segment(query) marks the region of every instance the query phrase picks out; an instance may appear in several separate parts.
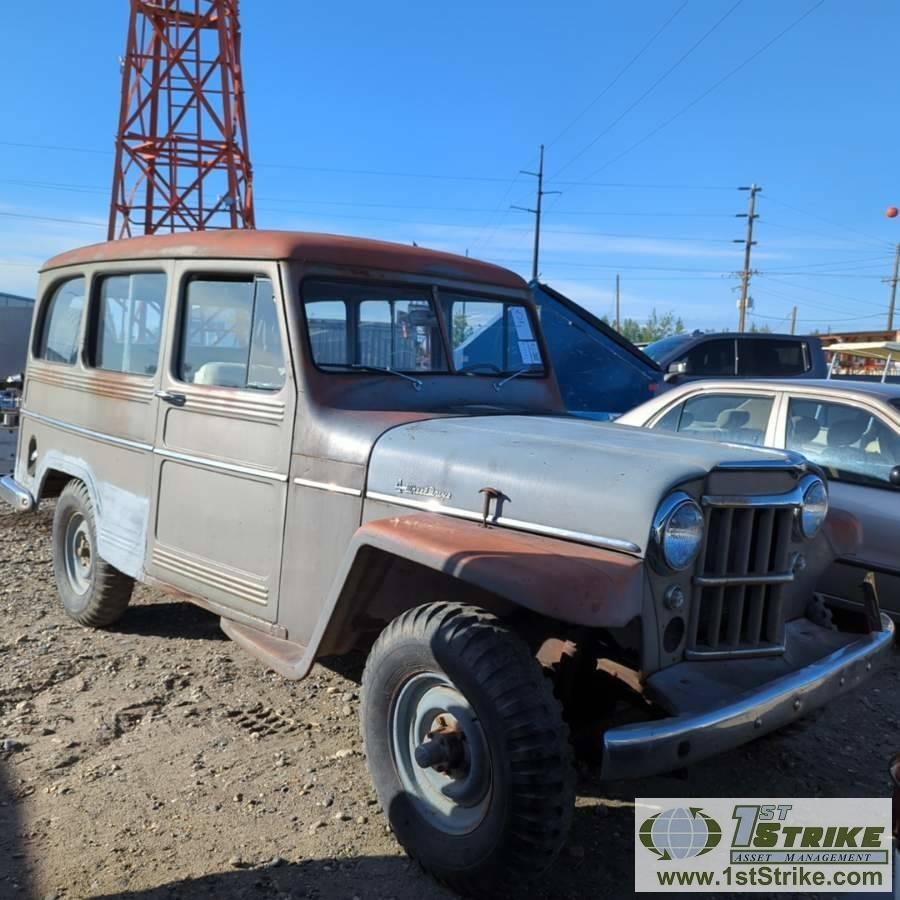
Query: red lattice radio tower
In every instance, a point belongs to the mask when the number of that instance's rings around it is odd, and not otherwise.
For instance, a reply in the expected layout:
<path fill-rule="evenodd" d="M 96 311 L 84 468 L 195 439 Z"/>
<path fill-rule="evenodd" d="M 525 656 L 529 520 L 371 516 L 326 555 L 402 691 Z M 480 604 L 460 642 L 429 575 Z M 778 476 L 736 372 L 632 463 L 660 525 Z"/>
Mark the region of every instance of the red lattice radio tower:
<path fill-rule="evenodd" d="M 130 0 L 130 19 L 123 68 L 122 92 L 108 236 L 110 240 L 138 235 L 193 230 L 255 227 L 240 55 L 238 0 Z"/>

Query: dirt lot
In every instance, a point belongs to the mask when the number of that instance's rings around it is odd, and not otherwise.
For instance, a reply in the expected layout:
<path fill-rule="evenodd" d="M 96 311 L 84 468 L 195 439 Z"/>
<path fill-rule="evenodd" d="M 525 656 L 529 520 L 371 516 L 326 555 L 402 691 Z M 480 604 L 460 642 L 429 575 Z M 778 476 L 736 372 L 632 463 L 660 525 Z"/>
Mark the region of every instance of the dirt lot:
<path fill-rule="evenodd" d="M 224 638 L 213 615 L 141 588 L 121 625 L 107 632 L 91 632 L 69 622 L 57 605 L 50 556 L 51 509 L 26 518 L 0 513 L 0 898 L 336 898 L 441 898 L 450 896 L 412 866 L 391 839 L 369 784 L 357 732 L 358 682 L 362 661 L 349 659 L 333 669 L 320 667 L 304 682 L 289 683 L 265 669 Z M 809 728 L 774 735 L 695 768 L 683 776 L 598 785 L 583 771 L 573 832 L 560 864 L 522 897 L 619 898 L 633 893 L 632 805 L 635 796 L 815 795 L 862 798 L 887 795 L 886 760 L 898 746 L 900 658 L 896 655 L 865 690 L 831 707 Z"/>

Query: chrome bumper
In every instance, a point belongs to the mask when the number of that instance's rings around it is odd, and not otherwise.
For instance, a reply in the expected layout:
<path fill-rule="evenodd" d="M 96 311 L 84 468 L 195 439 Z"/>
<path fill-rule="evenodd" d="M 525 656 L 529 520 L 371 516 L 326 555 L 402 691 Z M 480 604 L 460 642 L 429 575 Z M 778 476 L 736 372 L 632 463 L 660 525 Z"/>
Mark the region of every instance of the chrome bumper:
<path fill-rule="evenodd" d="M 812 663 L 718 707 L 698 712 L 613 728 L 604 734 L 601 776 L 605 779 L 637 778 L 677 769 L 738 746 L 788 724 L 856 687 L 870 675 L 876 663 L 890 654 L 896 626 L 887 615 L 881 614 L 883 631 L 869 633 Z"/>
<path fill-rule="evenodd" d="M 10 505 L 18 512 L 27 512 L 33 509 L 35 505 L 34 499 L 31 493 L 11 476 L 0 477 L 0 499 Z"/>

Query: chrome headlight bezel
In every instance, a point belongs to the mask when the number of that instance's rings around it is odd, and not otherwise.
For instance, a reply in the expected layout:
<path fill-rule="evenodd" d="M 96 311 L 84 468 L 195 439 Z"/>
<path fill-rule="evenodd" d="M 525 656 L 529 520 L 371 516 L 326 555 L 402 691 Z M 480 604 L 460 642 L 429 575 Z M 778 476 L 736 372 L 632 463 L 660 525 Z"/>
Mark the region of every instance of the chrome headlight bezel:
<path fill-rule="evenodd" d="M 683 572 L 693 565 L 703 545 L 705 523 L 702 508 L 693 498 L 683 491 L 676 491 L 663 500 L 654 517 L 651 533 L 654 550 L 653 556 L 657 568 L 664 572 Z M 679 517 L 685 514 L 692 514 L 696 535 L 688 552 L 673 556 L 672 549 L 674 538 L 671 530 L 673 523 L 677 526 Z"/>
<path fill-rule="evenodd" d="M 798 533 L 804 540 L 810 540 L 816 537 L 823 527 L 829 508 L 829 499 L 827 486 L 824 480 L 816 475 L 808 475 L 800 483 L 801 503 L 795 512 L 795 521 Z M 812 494 L 820 494 L 820 498 L 814 498 Z M 808 521 L 808 516 L 814 516 L 813 521 Z"/>

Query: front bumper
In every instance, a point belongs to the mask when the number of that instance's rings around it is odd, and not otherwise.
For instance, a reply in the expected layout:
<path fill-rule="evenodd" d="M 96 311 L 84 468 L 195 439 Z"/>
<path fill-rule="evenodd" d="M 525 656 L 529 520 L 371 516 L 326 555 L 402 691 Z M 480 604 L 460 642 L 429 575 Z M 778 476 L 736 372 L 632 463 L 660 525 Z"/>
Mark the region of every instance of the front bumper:
<path fill-rule="evenodd" d="M 604 734 L 601 773 L 604 779 L 637 778 L 677 769 L 738 746 L 788 724 L 856 687 L 870 675 L 876 664 L 890 655 L 894 634 L 894 624 L 887 615 L 881 613 L 882 631 L 861 635 L 832 652 L 789 673 L 737 695 L 732 700 L 667 718 L 612 728 Z M 717 663 L 681 663 L 685 666 L 713 666 Z"/>
<path fill-rule="evenodd" d="M 29 490 L 21 485 L 11 476 L 0 477 L 0 501 L 4 501 L 13 507 L 17 512 L 27 512 L 33 509 L 35 505 L 35 500 Z"/>

